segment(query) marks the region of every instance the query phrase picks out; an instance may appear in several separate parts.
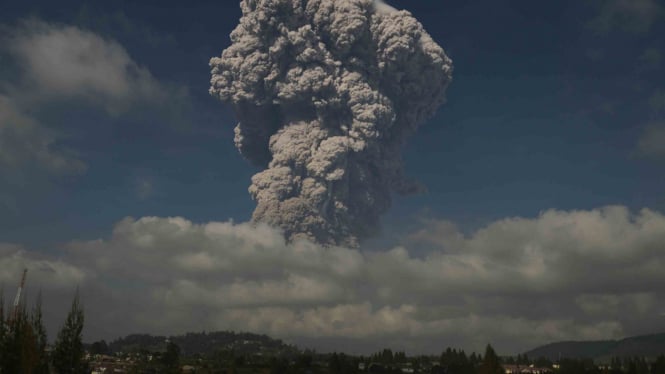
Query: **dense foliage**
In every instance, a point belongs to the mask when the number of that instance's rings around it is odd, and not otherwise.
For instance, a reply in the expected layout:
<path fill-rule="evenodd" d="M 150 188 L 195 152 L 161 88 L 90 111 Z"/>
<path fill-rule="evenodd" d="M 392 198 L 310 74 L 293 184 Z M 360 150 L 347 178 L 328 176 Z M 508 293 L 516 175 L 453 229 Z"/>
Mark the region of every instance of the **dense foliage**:
<path fill-rule="evenodd" d="M 52 361 L 55 369 L 58 373 L 85 374 L 87 371 L 87 366 L 84 360 L 84 350 L 82 342 L 82 333 L 84 322 L 84 314 L 79 302 L 78 292 L 72 303 L 71 308 L 64 325 L 60 331 L 54 344 Z"/>
<path fill-rule="evenodd" d="M 637 356 L 654 358 L 665 352 L 665 333 L 647 335 L 635 336 L 619 340 L 588 341 L 580 342 L 571 342 L 571 341 L 551 343 L 532 350 L 526 353 L 532 357 L 545 357 L 553 361 L 563 357 L 580 359 L 589 358 L 599 361 L 607 362 L 611 357 L 632 357 Z"/>
<path fill-rule="evenodd" d="M 289 351 L 297 354 L 296 348 L 285 344 L 282 340 L 273 339 L 265 335 L 246 333 L 239 333 L 227 331 L 211 332 L 190 333 L 169 337 L 144 334 L 133 334 L 115 340 L 108 344 L 108 353 L 115 353 L 121 352 L 126 353 L 136 352 L 141 350 L 156 351 L 165 351 L 167 340 L 174 342 L 180 349 L 183 355 L 211 354 L 220 350 L 233 348 L 236 353 L 249 354 L 261 351 L 269 351 L 270 354 L 274 354 Z"/>
<path fill-rule="evenodd" d="M 45 350 L 46 346 L 46 333 L 42 321 L 40 297 L 30 315 L 23 304 L 19 308 L 10 310 L 6 314 L 4 308 L 4 299 L 0 295 L 0 373 L 24 374 L 48 374 L 48 364 Z"/>
<path fill-rule="evenodd" d="M 0 293 L 0 374 L 70 374 L 87 373 L 87 366 L 84 360 L 84 354 L 81 339 L 81 332 L 83 328 L 83 311 L 79 306 L 78 295 L 74 301 L 71 310 L 54 346 L 51 358 L 47 353 L 48 342 L 46 329 L 43 322 L 41 295 L 38 296 L 35 304 L 29 313 L 23 303 L 17 308 L 6 311 L 4 300 Z"/>

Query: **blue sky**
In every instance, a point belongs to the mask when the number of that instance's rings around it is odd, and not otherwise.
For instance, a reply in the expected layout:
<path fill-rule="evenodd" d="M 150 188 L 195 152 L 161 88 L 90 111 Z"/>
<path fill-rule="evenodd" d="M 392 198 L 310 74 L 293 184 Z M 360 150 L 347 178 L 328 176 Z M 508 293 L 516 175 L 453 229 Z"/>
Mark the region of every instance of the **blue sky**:
<path fill-rule="evenodd" d="M 648 102 L 661 88 L 662 69 L 663 25 L 656 22 L 646 30 L 634 31 L 624 23 L 645 23 L 644 19 L 610 21 L 606 29 L 592 26 L 600 10 L 590 2 L 558 2 L 547 5 L 523 1 L 499 2 L 449 2 L 438 4 L 419 2 L 393 5 L 410 10 L 455 61 L 454 81 L 449 90 L 447 104 L 410 141 L 406 149 L 407 172 L 430 188 L 427 195 L 397 199 L 393 210 L 385 219 L 387 225 L 417 216 L 422 212 L 478 226 L 500 216 L 533 215 L 546 208 L 584 209 L 611 204 L 624 204 L 633 208 L 651 207 L 662 210 L 665 206 L 662 160 L 638 153 L 638 144 L 646 126 L 662 117 Z M 78 2 L 52 3 L 27 2 L 3 12 L 3 23 L 8 26 L 29 18 L 78 26 L 119 42 L 137 63 L 149 69 L 159 81 L 187 90 L 176 113 L 164 114 L 163 108 L 135 108 L 115 117 L 72 101 L 35 110 L 46 119 L 43 124 L 65 134 L 61 142 L 79 153 L 89 169 L 84 174 L 64 179 L 51 179 L 47 185 L 26 180 L 6 198 L 14 207 L 3 206 L 3 236 L 15 241 L 46 245 L 71 237 L 84 238 L 102 234 L 110 224 L 127 215 L 183 215 L 197 221 L 233 218 L 244 222 L 254 207 L 245 189 L 254 170 L 237 155 L 232 143 L 233 118 L 229 111 L 207 94 L 209 75 L 207 61 L 229 44 L 227 36 L 241 14 L 235 3 L 202 2 L 193 6 L 181 2 L 164 5 L 125 3 L 85 5 Z M 150 185 L 150 191 L 139 192 L 142 182 Z M 4 61 L 4 72 L 11 70 L 11 61 Z"/>
<path fill-rule="evenodd" d="M 611 205 L 624 206 L 632 213 L 644 208 L 665 213 L 665 40 L 664 3 L 655 0 L 559 1 L 454 1 L 388 1 L 393 7 L 410 10 L 454 61 L 455 69 L 446 104 L 411 139 L 405 147 L 406 173 L 428 186 L 427 194 L 395 198 L 392 209 L 383 219 L 383 233 L 363 247 L 378 251 L 390 246 L 408 244 L 415 233 L 435 221 L 453 222 L 466 236 L 507 217 L 535 217 L 550 209 L 567 212 L 590 211 Z M 31 154 L 37 148 L 12 148 L 9 128 L 22 120 L 0 125 L 0 156 L 13 160 L 0 165 L 0 241 L 57 259 L 67 258 L 60 251 L 74 241 L 110 240 L 115 225 L 126 217 L 182 217 L 195 223 L 232 220 L 240 223 L 248 221 L 255 206 L 246 190 L 252 175 L 258 171 L 242 158 L 233 145 L 234 113 L 208 94 L 210 75 L 208 61 L 229 45 L 228 36 L 241 14 L 234 1 L 162 2 L 138 2 L 22 1 L 5 7 L 0 15 L 0 43 L 0 94 L 21 118 L 28 118 L 38 139 L 48 139 L 48 151 L 69 161 L 68 168 L 58 168 Z M 91 36 L 115 54 L 130 72 L 120 72 L 131 88 L 118 94 L 110 89 L 114 82 L 68 85 L 70 69 L 54 63 L 47 75 L 65 77 L 51 80 L 29 62 L 49 55 L 39 55 L 39 46 L 30 44 L 41 29 L 59 32 L 67 28 Z M 618 335 L 645 332 L 625 321 Z"/>

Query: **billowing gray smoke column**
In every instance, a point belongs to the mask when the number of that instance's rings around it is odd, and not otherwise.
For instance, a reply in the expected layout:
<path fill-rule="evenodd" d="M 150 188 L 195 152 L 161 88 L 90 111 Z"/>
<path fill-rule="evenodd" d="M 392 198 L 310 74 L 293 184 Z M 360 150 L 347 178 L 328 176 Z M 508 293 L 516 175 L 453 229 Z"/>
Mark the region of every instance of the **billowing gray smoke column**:
<path fill-rule="evenodd" d="M 239 24 L 231 34 L 232 45 L 223 51 L 221 58 L 211 58 L 212 75 L 210 92 L 232 106 L 239 120 L 235 133 L 235 145 L 248 160 L 266 169 L 253 177 L 249 191 L 258 204 L 252 219 L 282 228 L 289 239 L 307 238 L 323 244 L 357 246 L 359 240 L 376 232 L 379 227 L 379 217 L 390 208 L 392 191 L 403 194 L 419 192 L 420 186 L 404 177 L 401 150 L 406 138 L 445 101 L 445 91 L 451 79 L 452 62 L 409 12 L 396 10 L 380 2 L 371 0 L 243 0 L 240 5 L 243 14 Z"/>

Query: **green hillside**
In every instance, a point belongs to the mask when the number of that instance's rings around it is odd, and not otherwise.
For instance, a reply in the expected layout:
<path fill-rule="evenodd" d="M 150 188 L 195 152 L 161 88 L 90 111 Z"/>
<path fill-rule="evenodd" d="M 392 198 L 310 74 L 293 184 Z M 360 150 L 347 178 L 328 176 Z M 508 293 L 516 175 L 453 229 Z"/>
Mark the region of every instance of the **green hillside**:
<path fill-rule="evenodd" d="M 631 337 L 619 340 L 593 341 L 571 341 L 551 343 L 531 350 L 525 353 L 531 358 L 544 357 L 554 361 L 560 358 L 592 358 L 598 361 L 608 361 L 612 357 L 631 357 L 635 356 L 652 358 L 665 353 L 665 333 Z"/>
<path fill-rule="evenodd" d="M 288 345 L 280 340 L 273 339 L 267 336 L 248 333 L 222 332 L 213 332 L 207 333 L 203 332 L 167 337 L 179 346 L 183 354 L 187 355 L 198 354 L 207 354 L 221 350 L 232 350 L 239 354 L 260 353 L 273 354 L 278 353 L 297 352 L 296 348 Z M 161 352 L 165 351 L 167 336 L 155 336 L 144 334 L 134 334 L 115 340 L 109 344 L 109 352 L 134 352 L 143 350 L 154 352 Z"/>

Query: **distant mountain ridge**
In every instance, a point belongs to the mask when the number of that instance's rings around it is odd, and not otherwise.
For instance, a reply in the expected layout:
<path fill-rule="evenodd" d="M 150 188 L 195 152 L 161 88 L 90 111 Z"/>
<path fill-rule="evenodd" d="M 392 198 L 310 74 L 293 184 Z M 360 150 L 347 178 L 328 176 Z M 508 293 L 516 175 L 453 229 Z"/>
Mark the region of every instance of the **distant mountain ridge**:
<path fill-rule="evenodd" d="M 591 358 L 597 361 L 609 361 L 610 358 L 615 356 L 622 357 L 635 356 L 653 358 L 665 353 L 665 333 L 654 334 L 630 337 L 619 340 L 587 341 L 568 341 L 551 343 L 531 350 L 526 353 L 530 359 L 544 357 L 550 360 L 555 361 L 560 358 Z"/>
<path fill-rule="evenodd" d="M 222 350 L 232 350 L 238 354 L 263 352 L 264 353 L 272 353 L 279 352 L 284 353 L 297 351 L 296 347 L 287 344 L 280 340 L 271 338 L 269 336 L 249 333 L 224 332 L 214 332 L 188 333 L 176 336 L 154 336 L 146 334 L 134 334 L 112 341 L 108 346 L 110 353 L 123 352 L 134 352 L 143 350 L 153 352 L 164 352 L 166 348 L 166 340 L 168 339 L 178 345 L 182 353 L 187 355 L 200 354 L 207 354 Z"/>

